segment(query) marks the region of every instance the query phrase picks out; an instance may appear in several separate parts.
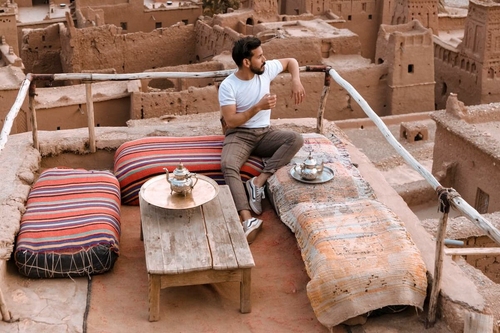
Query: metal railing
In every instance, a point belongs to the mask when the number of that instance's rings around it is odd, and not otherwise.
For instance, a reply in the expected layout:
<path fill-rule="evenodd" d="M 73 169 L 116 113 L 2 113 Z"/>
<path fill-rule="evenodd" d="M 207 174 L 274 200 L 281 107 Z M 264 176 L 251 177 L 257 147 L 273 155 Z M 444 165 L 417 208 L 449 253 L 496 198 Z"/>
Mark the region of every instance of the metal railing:
<path fill-rule="evenodd" d="M 500 231 L 496 228 L 465 201 L 461 197 L 454 189 L 441 186 L 437 179 L 418 162 L 398 141 L 383 122 L 358 92 L 331 67 L 321 66 L 306 66 L 298 68 L 302 72 L 325 72 L 324 85 L 320 100 L 317 119 L 317 133 L 323 133 L 323 117 L 330 86 L 331 79 L 345 89 L 377 127 L 389 143 L 407 163 L 425 179 L 439 195 L 439 209 L 441 213 L 436 245 L 434 276 L 431 292 L 429 311 L 427 322 L 428 326 L 434 325 L 438 297 L 440 289 L 440 282 L 444 253 L 444 239 L 449 210 L 451 207 L 457 210 L 485 232 L 491 239 L 500 245 Z M 84 73 L 62 74 L 28 74 L 22 83 L 16 100 L 6 117 L 4 125 L 0 134 L 0 154 L 6 145 L 13 123 L 29 90 L 29 106 L 31 113 L 33 142 L 34 148 L 39 149 L 37 134 L 36 112 L 34 100 L 36 87 L 35 82 L 39 80 L 61 81 L 66 80 L 83 80 L 86 85 L 86 100 L 88 113 L 89 145 L 91 152 L 96 152 L 95 143 L 92 86 L 93 81 L 131 80 L 140 79 L 179 78 L 215 78 L 226 77 L 235 70 L 222 70 L 224 71 L 200 72 L 159 72 L 127 74 L 98 74 Z"/>

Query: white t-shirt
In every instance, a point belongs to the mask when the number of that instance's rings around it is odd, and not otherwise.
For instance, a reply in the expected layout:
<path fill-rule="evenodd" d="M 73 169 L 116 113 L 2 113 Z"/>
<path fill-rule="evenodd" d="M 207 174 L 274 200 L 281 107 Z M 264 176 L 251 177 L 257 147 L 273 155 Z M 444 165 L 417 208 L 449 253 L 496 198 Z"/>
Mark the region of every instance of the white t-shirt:
<path fill-rule="evenodd" d="M 219 88 L 219 100 L 220 106 L 232 105 L 236 105 L 236 112 L 244 112 L 259 102 L 262 97 L 270 92 L 270 83 L 277 75 L 283 71 L 283 66 L 279 60 L 266 61 L 263 74 L 254 76 L 252 80 L 242 80 L 236 77 L 234 73 L 230 74 L 221 84 Z M 252 128 L 266 127 L 270 125 L 271 109 L 262 110 L 255 115 L 239 127 Z"/>

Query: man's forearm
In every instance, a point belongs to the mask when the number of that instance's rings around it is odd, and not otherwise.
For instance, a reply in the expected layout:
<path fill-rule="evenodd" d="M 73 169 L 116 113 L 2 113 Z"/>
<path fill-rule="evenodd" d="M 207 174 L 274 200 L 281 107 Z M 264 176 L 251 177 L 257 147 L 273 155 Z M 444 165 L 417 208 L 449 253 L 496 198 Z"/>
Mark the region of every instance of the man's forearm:
<path fill-rule="evenodd" d="M 257 106 L 256 104 L 249 109 L 245 111 L 241 112 L 238 112 L 231 115 L 223 115 L 224 119 L 226 123 L 229 128 L 234 128 L 239 126 L 247 122 L 248 121 L 261 110 Z"/>
<path fill-rule="evenodd" d="M 292 57 L 288 63 L 287 69 L 290 74 L 291 74 L 292 78 L 292 80 L 299 80 L 300 82 L 300 70 L 299 65 L 296 59 L 293 58 Z"/>

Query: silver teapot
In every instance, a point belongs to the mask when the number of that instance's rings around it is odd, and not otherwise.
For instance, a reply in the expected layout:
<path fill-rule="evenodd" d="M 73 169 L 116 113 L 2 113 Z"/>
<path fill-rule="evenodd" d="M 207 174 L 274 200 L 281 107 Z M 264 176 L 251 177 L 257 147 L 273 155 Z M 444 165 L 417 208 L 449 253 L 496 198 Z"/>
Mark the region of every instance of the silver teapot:
<path fill-rule="evenodd" d="M 295 172 L 302 178 L 306 180 L 315 180 L 319 176 L 320 176 L 323 171 L 324 165 L 323 160 L 319 165 L 316 161 L 312 156 L 312 152 L 310 152 L 306 160 L 302 163 L 296 163 L 295 167 Z"/>
<path fill-rule="evenodd" d="M 170 182 L 171 193 L 177 193 L 182 194 L 185 196 L 191 192 L 196 184 L 198 180 L 196 173 L 190 173 L 188 169 L 183 166 L 181 161 L 180 164 L 172 171 L 173 177 L 171 177 L 167 168 L 164 168 L 166 175 L 166 179 L 169 184 Z"/>

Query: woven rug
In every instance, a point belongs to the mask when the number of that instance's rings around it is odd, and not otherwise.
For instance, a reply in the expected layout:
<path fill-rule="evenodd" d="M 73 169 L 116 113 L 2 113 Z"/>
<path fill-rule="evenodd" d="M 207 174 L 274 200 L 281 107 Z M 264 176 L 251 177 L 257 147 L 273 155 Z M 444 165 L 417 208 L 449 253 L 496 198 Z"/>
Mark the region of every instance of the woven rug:
<path fill-rule="evenodd" d="M 308 275 L 311 279 L 307 285 L 307 293 L 316 316 L 323 325 L 329 328 L 336 326 L 351 318 L 388 306 L 408 305 L 423 309 L 427 286 L 426 268 L 420 253 L 403 223 L 390 209 L 377 201 L 374 192 L 352 164 L 343 144 L 334 138 L 329 139 L 317 134 L 307 134 L 304 146 L 294 160 L 304 161 L 311 150 L 317 162 L 321 161 L 334 170 L 334 177 L 331 181 L 320 184 L 306 184 L 293 179 L 289 173 L 291 166 L 283 167 L 268 181 L 271 200 L 283 223 L 289 227 L 295 234 Z"/>

